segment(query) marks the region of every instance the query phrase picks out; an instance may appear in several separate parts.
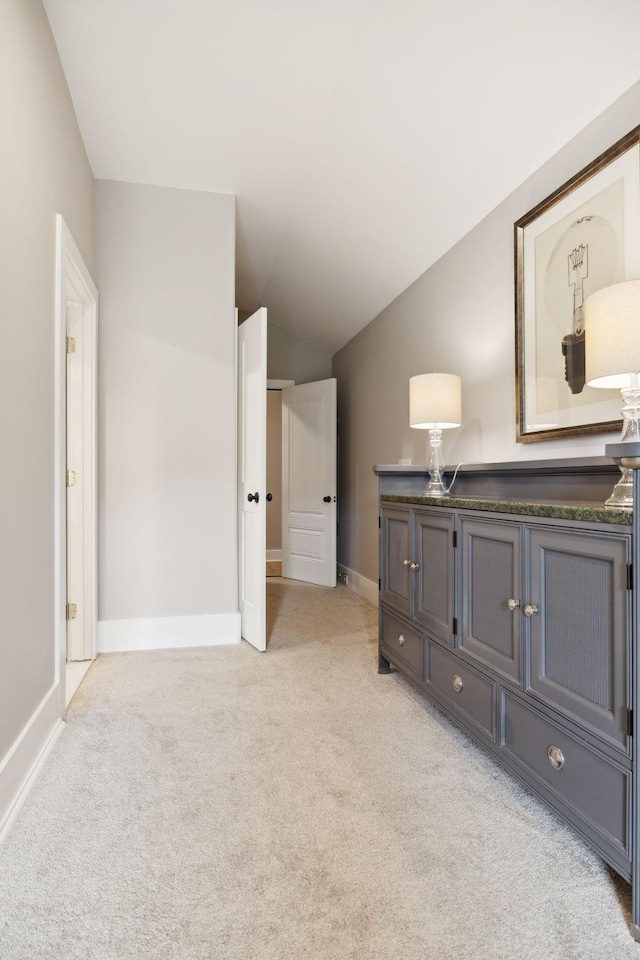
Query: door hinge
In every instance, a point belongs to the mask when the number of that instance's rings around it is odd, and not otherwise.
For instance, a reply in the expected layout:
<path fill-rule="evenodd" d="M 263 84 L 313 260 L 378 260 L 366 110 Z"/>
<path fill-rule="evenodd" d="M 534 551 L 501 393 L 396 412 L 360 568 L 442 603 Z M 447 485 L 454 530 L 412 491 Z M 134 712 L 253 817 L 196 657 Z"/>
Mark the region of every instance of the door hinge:
<path fill-rule="evenodd" d="M 378 584 L 378 589 L 380 592 L 381 588 L 381 580 L 379 577 Z"/>
<path fill-rule="evenodd" d="M 77 618 L 77 603 L 67 603 L 66 612 L 66 620 L 73 620 Z"/>
<path fill-rule="evenodd" d="M 633 711 L 630 707 L 627 710 L 627 736 L 633 736 Z"/>
<path fill-rule="evenodd" d="M 379 515 L 378 520 L 378 524 L 379 530 L 381 527 L 381 518 Z"/>
<path fill-rule="evenodd" d="M 71 487 L 76 486 L 77 482 L 76 472 L 73 470 L 66 470 L 66 486 Z"/>
<path fill-rule="evenodd" d="M 66 350 L 67 354 L 71 354 L 75 353 L 76 349 L 76 342 L 74 337 L 67 336 L 66 341 Z"/>
<path fill-rule="evenodd" d="M 458 624 L 457 617 L 454 617 L 452 621 L 453 635 L 457 637 L 458 628 Z"/>
<path fill-rule="evenodd" d="M 452 544 L 453 548 L 457 548 L 457 531 L 454 530 L 452 533 Z"/>
<path fill-rule="evenodd" d="M 627 566 L 627 590 L 631 591 L 633 588 L 633 566 L 630 562 Z"/>

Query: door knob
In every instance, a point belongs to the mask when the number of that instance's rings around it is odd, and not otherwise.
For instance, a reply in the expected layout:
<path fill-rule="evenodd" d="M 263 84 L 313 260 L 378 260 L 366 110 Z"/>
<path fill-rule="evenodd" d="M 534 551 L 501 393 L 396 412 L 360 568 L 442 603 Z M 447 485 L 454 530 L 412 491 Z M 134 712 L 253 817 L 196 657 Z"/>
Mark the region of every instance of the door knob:
<path fill-rule="evenodd" d="M 331 496 L 324 496 L 323 498 L 323 502 L 328 503 L 332 502 L 331 501 Z"/>
<path fill-rule="evenodd" d="M 523 610 L 525 616 L 529 618 L 533 617 L 533 616 L 537 615 L 538 611 L 538 607 L 536 605 L 526 604 Z"/>
<path fill-rule="evenodd" d="M 512 612 L 516 610 L 520 607 L 520 601 L 516 599 L 510 598 L 507 602 L 508 609 Z"/>
<path fill-rule="evenodd" d="M 267 493 L 266 496 L 266 500 L 269 502 L 271 502 L 273 498 L 271 493 Z"/>
<path fill-rule="evenodd" d="M 254 494 L 249 493 L 247 498 L 249 502 L 251 502 L 255 501 L 256 505 L 259 501 L 259 493 L 257 492 Z"/>

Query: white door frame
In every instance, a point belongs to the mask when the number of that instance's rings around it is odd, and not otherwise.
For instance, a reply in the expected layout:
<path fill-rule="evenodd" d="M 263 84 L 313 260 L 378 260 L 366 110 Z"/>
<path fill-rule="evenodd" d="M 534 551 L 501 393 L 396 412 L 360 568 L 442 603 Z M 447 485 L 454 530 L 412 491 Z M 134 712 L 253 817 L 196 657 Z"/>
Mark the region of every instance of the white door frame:
<path fill-rule="evenodd" d="M 66 300 L 72 297 L 83 306 L 83 331 L 90 382 L 83 405 L 83 443 L 87 452 L 85 459 L 84 506 L 85 525 L 84 544 L 84 580 L 83 601 L 90 659 L 96 657 L 97 609 L 97 330 L 98 292 L 62 215 L 56 214 L 55 320 L 54 425 L 55 446 L 54 459 L 55 535 L 54 580 L 55 666 L 60 695 L 60 715 L 64 718 L 66 711 L 66 606 L 67 602 L 66 511 L 66 371 L 67 363 Z"/>
<path fill-rule="evenodd" d="M 281 390 L 289 386 L 295 386 L 295 380 L 289 380 L 267 379 L 266 384 L 268 390 Z"/>

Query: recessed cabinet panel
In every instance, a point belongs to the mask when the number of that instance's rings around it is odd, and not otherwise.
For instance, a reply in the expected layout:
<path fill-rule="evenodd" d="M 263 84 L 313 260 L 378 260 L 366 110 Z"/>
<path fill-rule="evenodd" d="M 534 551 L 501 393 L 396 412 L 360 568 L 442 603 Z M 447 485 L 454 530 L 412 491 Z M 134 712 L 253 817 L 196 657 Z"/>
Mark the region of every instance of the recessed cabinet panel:
<path fill-rule="evenodd" d="M 461 625 L 459 646 L 467 655 L 517 683 L 521 682 L 521 528 L 519 524 L 463 517 L 461 521 L 461 566 L 462 570 Z M 509 601 L 519 605 L 510 610 Z"/>
<path fill-rule="evenodd" d="M 381 599 L 406 615 L 411 617 L 411 571 L 409 566 L 411 553 L 410 534 L 410 508 L 395 507 L 391 508 L 384 507 L 382 513 L 381 587 Z"/>
<path fill-rule="evenodd" d="M 421 511 L 413 513 L 413 530 L 414 558 L 417 564 L 415 586 L 414 619 L 424 626 L 432 637 L 453 645 L 453 616 L 454 588 L 453 541 L 454 515 L 439 511 Z"/>
<path fill-rule="evenodd" d="M 593 731 L 619 746 L 626 747 L 627 733 L 628 632 L 626 575 L 627 541 L 594 534 L 579 534 L 541 528 L 530 531 L 531 577 L 530 602 L 536 612 L 530 617 L 529 690 L 571 719 L 590 726 Z"/>

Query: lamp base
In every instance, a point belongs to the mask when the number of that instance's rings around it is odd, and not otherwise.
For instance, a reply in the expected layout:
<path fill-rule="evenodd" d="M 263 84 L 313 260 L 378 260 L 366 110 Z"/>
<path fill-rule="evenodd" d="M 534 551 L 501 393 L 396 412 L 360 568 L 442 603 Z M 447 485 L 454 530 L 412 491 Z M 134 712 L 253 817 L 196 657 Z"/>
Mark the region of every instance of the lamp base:
<path fill-rule="evenodd" d="M 614 488 L 610 497 L 606 500 L 605 505 L 608 506 L 631 511 L 633 507 L 633 475 L 632 470 L 622 467 L 620 467 L 622 476 Z"/>
<path fill-rule="evenodd" d="M 430 478 L 422 495 L 431 497 L 444 498 L 449 495 L 442 474 L 444 463 L 442 458 L 441 445 L 442 430 L 437 428 L 429 429 L 428 453 L 429 455 L 427 468 Z"/>
<path fill-rule="evenodd" d="M 423 496 L 445 498 L 449 497 L 449 492 L 444 486 L 441 478 L 437 479 L 431 479 L 427 484 L 423 492 Z"/>
<path fill-rule="evenodd" d="M 634 444 L 640 439 L 640 386 L 638 386 L 638 374 L 631 374 L 632 385 L 621 389 L 623 404 L 621 412 L 623 420 L 623 427 L 620 442 Z M 608 506 L 629 510 L 633 509 L 633 474 L 631 469 L 620 466 L 621 476 L 606 504 Z"/>

